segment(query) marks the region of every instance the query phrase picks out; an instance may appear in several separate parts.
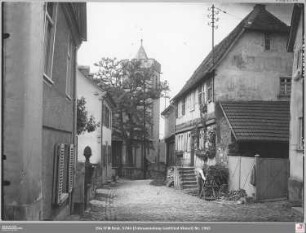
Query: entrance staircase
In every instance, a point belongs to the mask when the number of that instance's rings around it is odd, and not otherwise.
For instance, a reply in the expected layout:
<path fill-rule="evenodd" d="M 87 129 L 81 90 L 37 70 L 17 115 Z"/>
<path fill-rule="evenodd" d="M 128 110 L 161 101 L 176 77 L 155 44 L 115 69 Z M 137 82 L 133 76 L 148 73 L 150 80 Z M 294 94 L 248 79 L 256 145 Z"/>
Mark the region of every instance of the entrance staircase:
<path fill-rule="evenodd" d="M 178 188 L 184 191 L 184 192 L 197 195 L 198 193 L 198 187 L 197 180 L 194 167 L 177 167 L 177 171 L 179 183 L 179 187 Z"/>

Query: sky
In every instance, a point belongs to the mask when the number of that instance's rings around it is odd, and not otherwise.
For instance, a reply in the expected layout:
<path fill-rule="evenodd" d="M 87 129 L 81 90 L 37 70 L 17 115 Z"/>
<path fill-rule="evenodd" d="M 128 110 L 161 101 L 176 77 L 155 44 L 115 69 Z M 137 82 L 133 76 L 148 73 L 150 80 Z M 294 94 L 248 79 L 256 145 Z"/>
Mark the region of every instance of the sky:
<path fill-rule="evenodd" d="M 169 96 L 172 98 L 177 94 L 199 65 L 209 53 L 212 48 L 212 44 L 211 27 L 207 24 L 210 20 L 207 15 L 209 14 L 208 8 L 213 4 L 208 2 L 201 3 L 197 2 L 94 2 L 87 2 L 87 41 L 83 42 L 78 52 L 78 64 L 83 65 L 90 66 L 91 72 L 95 72 L 96 70 L 94 63 L 99 61 L 103 57 L 115 57 L 118 59 L 132 59 L 136 54 L 140 46 L 140 40 L 143 39 L 143 46 L 149 58 L 153 58 L 161 64 L 161 80 L 167 80 L 169 84 L 170 88 Z M 254 4 L 239 4 L 218 2 L 214 5 L 227 13 L 220 12 L 217 16 L 219 19 L 217 23 L 218 27 L 215 31 L 215 39 L 214 44 L 218 43 L 231 32 L 234 28 L 248 13 L 252 11 Z M 292 4 L 267 4 L 266 9 L 288 25 L 290 24 L 292 9 Z M 161 112 L 169 103 L 169 99 L 161 99 Z M 163 122 L 161 119 L 160 137 L 163 138 Z"/>

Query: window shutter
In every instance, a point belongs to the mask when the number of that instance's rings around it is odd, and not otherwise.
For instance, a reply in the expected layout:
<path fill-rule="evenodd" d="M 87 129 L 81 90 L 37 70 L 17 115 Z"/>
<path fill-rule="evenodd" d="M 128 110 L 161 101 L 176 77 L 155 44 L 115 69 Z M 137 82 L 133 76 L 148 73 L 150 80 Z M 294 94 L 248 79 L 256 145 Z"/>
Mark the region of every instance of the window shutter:
<path fill-rule="evenodd" d="M 62 202 L 63 189 L 64 173 L 65 155 L 65 144 L 58 144 L 57 146 L 56 163 L 57 161 L 56 165 L 55 163 L 57 172 L 56 181 L 56 204 L 61 204 Z"/>
<path fill-rule="evenodd" d="M 53 203 L 57 205 L 61 205 L 68 197 L 68 193 L 66 193 L 66 190 L 64 186 L 65 168 L 65 161 L 66 145 L 62 143 L 61 144 L 57 144 L 55 148 L 55 155 L 54 172 L 53 201 Z"/>
<path fill-rule="evenodd" d="M 74 172 L 75 162 L 74 145 L 72 144 L 70 144 L 69 149 L 69 156 L 68 173 L 68 192 L 71 193 L 73 189 L 74 179 Z"/>

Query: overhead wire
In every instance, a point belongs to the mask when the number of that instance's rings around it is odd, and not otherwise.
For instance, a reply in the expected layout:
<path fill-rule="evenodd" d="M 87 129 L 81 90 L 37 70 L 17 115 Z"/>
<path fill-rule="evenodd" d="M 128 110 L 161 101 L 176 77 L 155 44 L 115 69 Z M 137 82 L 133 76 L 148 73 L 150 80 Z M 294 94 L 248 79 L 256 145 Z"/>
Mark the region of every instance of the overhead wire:
<path fill-rule="evenodd" d="M 215 7 L 216 9 L 225 14 L 227 14 L 231 16 L 237 18 L 235 19 L 243 20 L 243 18 L 241 18 L 235 15 L 228 13 L 228 12 L 217 7 Z"/>

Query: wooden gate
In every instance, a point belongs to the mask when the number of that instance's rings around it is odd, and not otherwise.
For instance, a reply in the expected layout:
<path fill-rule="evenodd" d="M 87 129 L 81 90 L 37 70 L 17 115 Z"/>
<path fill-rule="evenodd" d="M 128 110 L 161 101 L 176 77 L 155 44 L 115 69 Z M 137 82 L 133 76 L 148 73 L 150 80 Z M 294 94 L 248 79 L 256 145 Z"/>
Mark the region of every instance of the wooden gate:
<path fill-rule="evenodd" d="M 288 194 L 288 189 L 289 167 L 289 159 L 284 159 L 276 158 L 278 159 L 268 158 L 262 158 L 258 157 L 260 158 L 256 158 L 256 198 L 258 201 L 263 200 L 269 200 L 276 199 L 287 198 Z"/>

